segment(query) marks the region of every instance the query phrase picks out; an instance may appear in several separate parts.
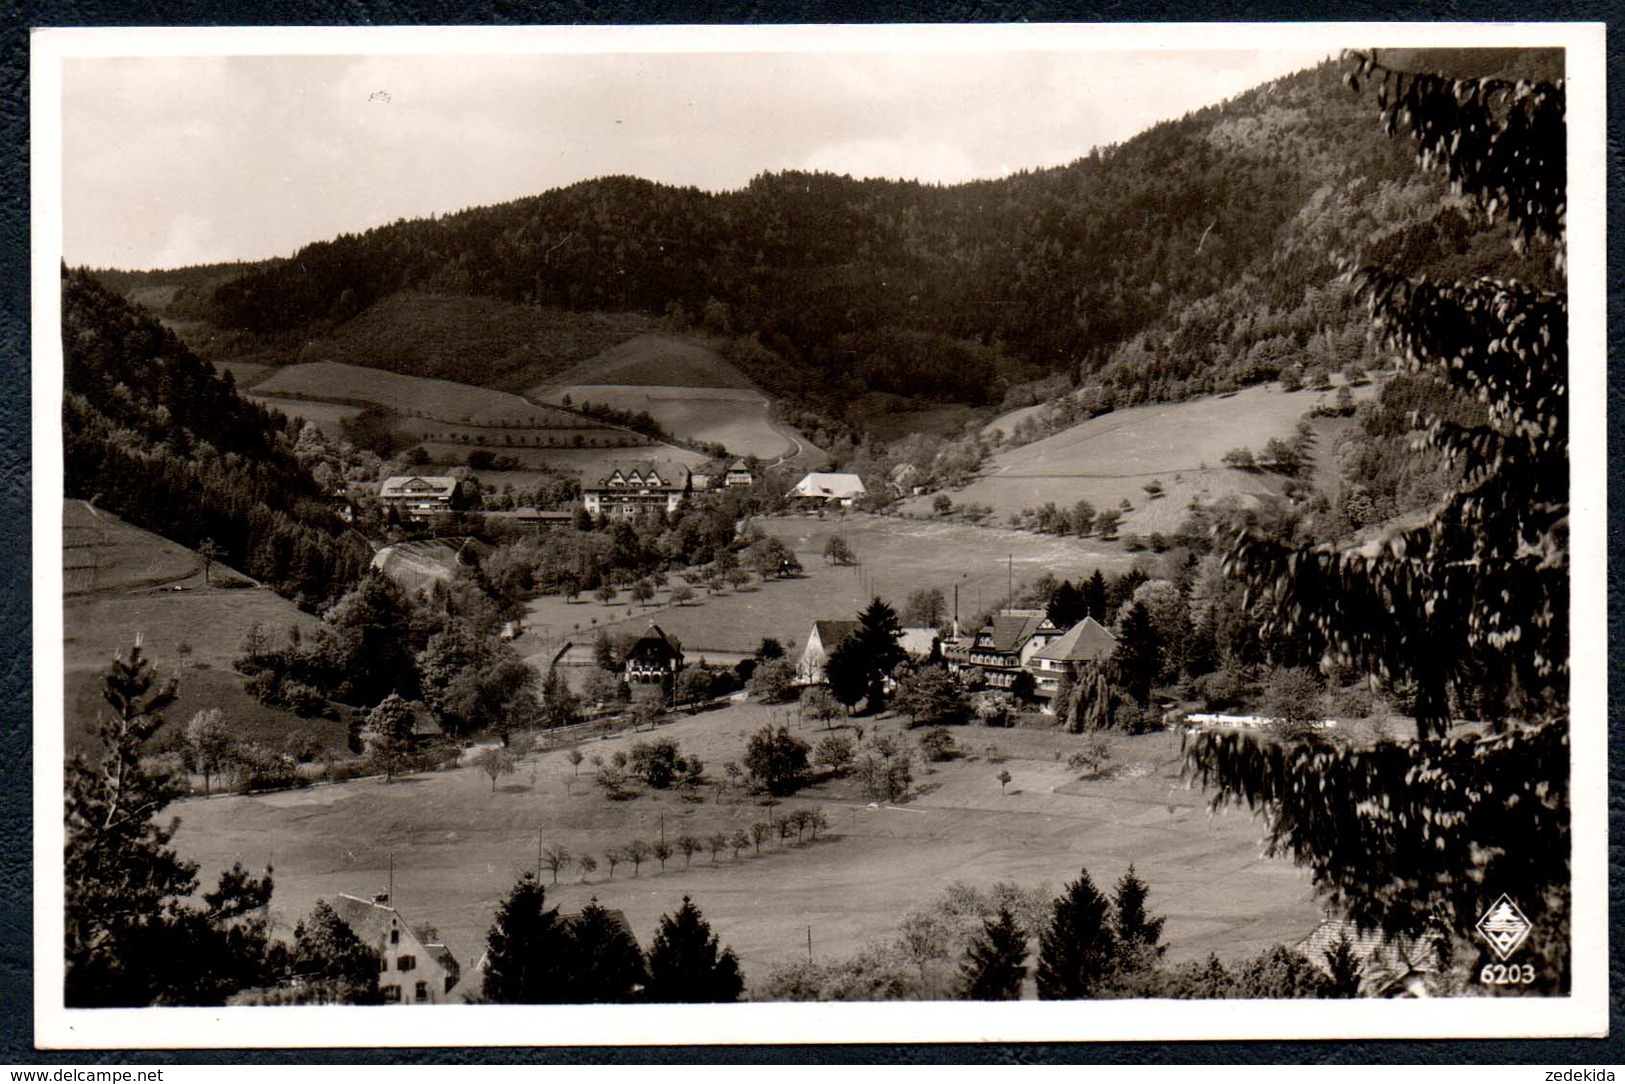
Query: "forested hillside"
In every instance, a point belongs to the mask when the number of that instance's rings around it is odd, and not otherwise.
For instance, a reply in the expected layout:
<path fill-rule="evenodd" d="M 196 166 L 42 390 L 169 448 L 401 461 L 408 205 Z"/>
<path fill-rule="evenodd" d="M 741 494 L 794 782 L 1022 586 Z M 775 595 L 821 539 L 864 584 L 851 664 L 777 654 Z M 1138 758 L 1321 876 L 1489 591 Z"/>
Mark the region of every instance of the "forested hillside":
<path fill-rule="evenodd" d="M 137 525 L 195 549 L 211 541 L 219 558 L 312 609 L 322 606 L 353 583 L 371 556 L 365 544 L 340 537 L 343 528 L 294 451 L 298 432 L 287 419 L 239 397 L 230 378 L 196 357 L 155 320 L 81 272 L 65 272 L 62 283 L 64 371 L 65 496 L 87 499 Z"/>
<path fill-rule="evenodd" d="M 715 194 L 624 177 L 596 179 L 506 204 L 388 226 L 307 246 L 291 260 L 268 262 L 222 282 L 213 274 L 178 283 L 178 309 L 227 331 L 316 339 L 402 291 L 485 297 L 525 306 L 663 315 L 679 329 L 693 323 L 731 346 L 730 357 L 767 389 L 851 423 L 850 404 L 874 391 L 914 400 L 998 405 L 1012 386 L 1051 375 L 1102 387 L 1104 407 L 1180 398 L 1272 379 L 1287 365 L 1341 367 L 1368 352 L 1366 312 L 1340 277 L 1345 260 L 1371 259 L 1393 269 L 1451 278 L 1484 272 L 1539 279 L 1540 266 L 1507 258 L 1506 235 L 1432 174 L 1420 174 L 1342 80 L 1344 65 L 1331 61 L 1102 149 L 1063 167 L 951 187 L 797 172 L 759 176 L 742 190 Z M 488 384 L 499 374 L 474 371 L 423 373 Z M 1502 68 L 1532 62 L 1524 54 L 1497 54 Z"/>

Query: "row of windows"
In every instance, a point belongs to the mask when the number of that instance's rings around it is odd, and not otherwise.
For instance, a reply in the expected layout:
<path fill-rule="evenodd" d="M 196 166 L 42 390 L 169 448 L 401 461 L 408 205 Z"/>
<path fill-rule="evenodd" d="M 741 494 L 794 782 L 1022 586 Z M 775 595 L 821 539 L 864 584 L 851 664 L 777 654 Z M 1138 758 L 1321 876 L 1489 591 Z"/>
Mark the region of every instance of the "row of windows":
<path fill-rule="evenodd" d="M 381 986 L 381 992 L 383 999 L 386 1003 L 399 1003 L 402 999 L 402 988 L 396 985 Z M 420 981 L 415 984 L 414 995 L 414 1000 L 418 1002 L 428 1002 L 428 982 Z"/>

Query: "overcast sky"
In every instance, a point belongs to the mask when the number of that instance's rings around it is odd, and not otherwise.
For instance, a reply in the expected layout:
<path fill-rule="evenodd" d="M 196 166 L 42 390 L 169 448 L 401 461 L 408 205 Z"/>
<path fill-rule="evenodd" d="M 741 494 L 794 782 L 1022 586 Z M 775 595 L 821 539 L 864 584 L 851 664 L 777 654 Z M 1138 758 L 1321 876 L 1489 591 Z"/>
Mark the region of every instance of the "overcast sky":
<path fill-rule="evenodd" d="M 1263 52 L 1011 53 L 799 53 L 69 58 L 63 63 L 63 254 L 68 263 L 143 269 L 290 254 L 304 243 L 393 221 L 511 199 L 600 175 L 627 174 L 714 190 L 739 188 L 760 172 L 795 168 L 949 183 L 1060 163 L 1324 58 L 1325 49 Z"/>

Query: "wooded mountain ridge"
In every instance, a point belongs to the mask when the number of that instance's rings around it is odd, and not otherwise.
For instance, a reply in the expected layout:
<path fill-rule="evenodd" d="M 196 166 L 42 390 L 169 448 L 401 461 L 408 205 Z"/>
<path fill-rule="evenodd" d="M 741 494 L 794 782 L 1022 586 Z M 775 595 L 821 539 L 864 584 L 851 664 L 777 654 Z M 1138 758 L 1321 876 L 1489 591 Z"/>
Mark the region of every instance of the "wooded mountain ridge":
<path fill-rule="evenodd" d="M 1443 280 L 1484 273 L 1539 282 L 1549 271 L 1508 254 L 1507 235 L 1433 175 L 1416 172 L 1409 147 L 1386 136 L 1367 101 L 1343 85 L 1344 63 L 1332 60 L 1152 129 L 1062 167 L 951 186 L 796 172 L 760 175 L 738 191 L 712 193 L 621 176 L 590 180 L 508 203 L 395 224 L 306 246 L 290 259 L 178 272 L 99 272 L 115 290 L 173 284 L 167 311 L 263 342 L 307 343 L 339 328 L 379 301 L 406 292 L 489 298 L 517 306 L 662 315 L 673 329 L 703 331 L 761 386 L 831 418 L 862 425 L 848 406 L 876 392 L 910 401 L 998 406 L 1014 386 L 1057 375 L 1106 389 L 1108 406 L 1184 398 L 1272 379 L 1288 364 L 1337 368 L 1367 354 L 1367 314 L 1341 274 L 1360 261 Z M 1551 52 L 1465 53 L 1478 68 L 1490 54 L 1498 71 L 1550 73 Z M 497 377 L 463 359 L 441 372 L 433 358 L 402 360 L 409 371 L 485 385 Z M 1461 54 L 1408 57 L 1415 66 L 1462 64 Z"/>

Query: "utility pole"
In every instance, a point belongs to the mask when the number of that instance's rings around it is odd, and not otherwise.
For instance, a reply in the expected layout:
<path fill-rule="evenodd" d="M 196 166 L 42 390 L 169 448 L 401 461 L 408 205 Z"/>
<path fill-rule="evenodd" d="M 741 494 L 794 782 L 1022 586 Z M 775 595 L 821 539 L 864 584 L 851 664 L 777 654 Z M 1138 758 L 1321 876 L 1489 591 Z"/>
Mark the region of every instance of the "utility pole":
<path fill-rule="evenodd" d="M 1010 607 L 1014 607 L 1013 580 L 1013 553 L 1009 555 L 1007 569 L 1007 601 L 1006 605 Z"/>
<path fill-rule="evenodd" d="M 537 846 L 536 878 L 539 884 L 542 865 L 543 839 L 542 841 L 543 827 L 539 825 L 538 829 Z"/>
<path fill-rule="evenodd" d="M 807 952 L 808 964 L 812 966 L 813 960 L 813 955 L 811 925 L 807 925 Z"/>
<path fill-rule="evenodd" d="M 389 906 L 395 907 L 395 897 L 393 889 L 393 852 L 388 852 L 388 892 Z"/>
<path fill-rule="evenodd" d="M 659 815 L 659 827 L 660 841 L 663 847 L 665 843 L 664 822 L 664 814 L 662 810 Z"/>

